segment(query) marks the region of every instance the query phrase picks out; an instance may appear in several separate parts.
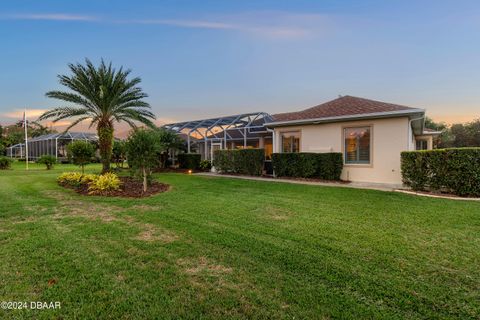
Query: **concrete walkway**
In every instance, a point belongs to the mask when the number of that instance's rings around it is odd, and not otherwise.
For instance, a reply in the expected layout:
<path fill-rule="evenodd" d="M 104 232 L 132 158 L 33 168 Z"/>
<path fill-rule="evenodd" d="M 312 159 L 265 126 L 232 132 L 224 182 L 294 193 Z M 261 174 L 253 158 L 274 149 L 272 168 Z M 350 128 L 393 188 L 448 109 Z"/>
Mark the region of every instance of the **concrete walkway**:
<path fill-rule="evenodd" d="M 271 178 L 251 176 L 232 175 L 212 173 L 210 172 L 204 172 L 194 174 L 197 175 L 215 177 L 231 178 L 258 181 L 277 182 L 306 185 L 327 186 L 343 187 L 347 188 L 368 189 L 384 191 L 394 191 L 397 189 L 402 188 L 402 185 L 394 184 L 370 183 L 362 182 L 358 182 L 342 183 L 331 181 L 333 182 L 328 182 L 310 181 L 289 179 L 275 178 Z"/>

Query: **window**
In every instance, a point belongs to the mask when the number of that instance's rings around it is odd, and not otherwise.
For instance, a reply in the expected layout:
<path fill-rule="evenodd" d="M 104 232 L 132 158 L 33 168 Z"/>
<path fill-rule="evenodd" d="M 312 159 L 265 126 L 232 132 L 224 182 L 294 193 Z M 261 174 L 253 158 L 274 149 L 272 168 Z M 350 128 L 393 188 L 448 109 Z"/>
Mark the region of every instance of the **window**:
<path fill-rule="evenodd" d="M 427 150 L 428 148 L 427 140 L 416 140 L 416 150 Z"/>
<path fill-rule="evenodd" d="M 345 153 L 345 164 L 370 164 L 371 144 L 371 127 L 359 127 L 357 128 L 345 128 L 344 131 L 345 143 L 344 147 Z"/>
<path fill-rule="evenodd" d="M 283 132 L 285 133 L 281 133 L 282 151 L 284 153 L 300 152 L 300 132 Z"/>

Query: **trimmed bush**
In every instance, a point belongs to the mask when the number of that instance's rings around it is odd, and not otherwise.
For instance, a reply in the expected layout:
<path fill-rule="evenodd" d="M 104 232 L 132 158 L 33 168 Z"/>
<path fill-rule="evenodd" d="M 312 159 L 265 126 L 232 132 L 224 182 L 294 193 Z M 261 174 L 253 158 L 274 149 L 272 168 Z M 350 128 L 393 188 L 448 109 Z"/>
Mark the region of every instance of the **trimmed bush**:
<path fill-rule="evenodd" d="M 280 176 L 307 178 L 315 178 L 327 180 L 340 180 L 343 164 L 342 153 L 274 153 L 272 156 L 272 164 L 276 176 Z"/>
<path fill-rule="evenodd" d="M 441 191 L 453 193 L 462 196 L 480 196 L 480 148 L 452 148 L 450 149 L 445 149 L 414 151 L 402 152 L 401 159 L 402 178 L 405 185 L 410 186 L 413 190 L 422 191 Z"/>
<path fill-rule="evenodd" d="M 40 164 L 44 164 L 45 165 L 47 170 L 51 170 L 57 162 L 57 160 L 55 156 L 49 155 L 42 155 L 36 162 Z"/>
<path fill-rule="evenodd" d="M 13 163 L 13 160 L 7 157 L 1 156 L 0 157 L 0 170 L 6 170 L 11 168 L 11 164 Z"/>
<path fill-rule="evenodd" d="M 117 175 L 109 172 L 96 177 L 96 178 L 88 184 L 89 186 L 88 188 L 89 194 L 101 194 L 104 192 L 119 190 L 121 182 Z"/>
<path fill-rule="evenodd" d="M 118 190 L 120 188 L 121 182 L 117 175 L 113 173 L 106 173 L 102 175 L 88 174 L 83 174 L 76 172 L 64 172 L 57 178 L 57 182 L 62 185 L 67 185 L 72 187 L 77 188 L 87 185 L 90 194 L 101 194 L 105 192 Z"/>
<path fill-rule="evenodd" d="M 207 171 L 211 169 L 212 165 L 212 164 L 210 160 L 202 160 L 200 163 L 199 168 L 202 170 Z"/>
<path fill-rule="evenodd" d="M 73 187 L 77 187 L 81 185 L 83 182 L 81 177 L 85 176 L 80 173 L 76 172 L 64 172 L 58 177 L 57 178 L 57 182 L 63 185 L 69 185 Z"/>
<path fill-rule="evenodd" d="M 192 153 L 181 153 L 183 154 L 178 154 L 178 159 L 179 167 L 182 169 L 188 169 L 195 170 L 200 168 L 201 156 L 200 154 Z"/>
<path fill-rule="evenodd" d="M 265 153 L 264 149 L 239 149 L 237 150 L 216 150 L 214 154 L 214 163 L 213 163 L 217 171 L 224 173 L 237 173 L 251 175 L 261 175 L 263 171 L 265 157 Z"/>

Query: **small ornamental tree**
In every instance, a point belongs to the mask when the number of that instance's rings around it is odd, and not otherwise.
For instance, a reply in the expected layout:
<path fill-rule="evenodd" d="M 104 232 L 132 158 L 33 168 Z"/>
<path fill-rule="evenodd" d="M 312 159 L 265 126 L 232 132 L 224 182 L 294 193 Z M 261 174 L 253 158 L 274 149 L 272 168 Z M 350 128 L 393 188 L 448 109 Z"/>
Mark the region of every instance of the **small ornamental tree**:
<path fill-rule="evenodd" d="M 115 163 L 117 168 L 120 167 L 124 168 L 123 167 L 124 160 L 126 159 L 126 145 L 125 141 L 114 141 L 113 146 L 112 155 L 112 159 Z"/>
<path fill-rule="evenodd" d="M 55 156 L 49 155 L 42 155 L 37 161 L 37 163 L 45 165 L 47 170 L 51 170 L 53 167 L 57 162 L 57 160 Z"/>
<path fill-rule="evenodd" d="M 129 166 L 133 169 L 136 174 L 142 177 L 143 181 L 143 192 L 147 191 L 149 181 L 153 170 L 156 166 L 158 162 L 158 153 L 162 151 L 162 146 L 158 138 L 158 133 L 154 130 L 142 129 L 138 129 L 131 134 L 126 143 L 126 152 Z"/>
<path fill-rule="evenodd" d="M 95 154 L 95 150 L 94 146 L 90 143 L 82 140 L 78 140 L 69 144 L 67 148 L 68 154 L 69 159 L 75 164 L 81 167 L 82 173 L 84 175 L 84 167 L 91 162 Z"/>

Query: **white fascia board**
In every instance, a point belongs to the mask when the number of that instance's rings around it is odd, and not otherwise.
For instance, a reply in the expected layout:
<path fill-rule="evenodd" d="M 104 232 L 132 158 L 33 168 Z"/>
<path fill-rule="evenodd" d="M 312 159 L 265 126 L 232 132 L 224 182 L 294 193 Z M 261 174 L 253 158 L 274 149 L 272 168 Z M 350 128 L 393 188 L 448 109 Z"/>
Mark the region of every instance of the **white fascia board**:
<path fill-rule="evenodd" d="M 366 119 L 379 118 L 397 117 L 404 116 L 410 116 L 416 114 L 425 114 L 425 109 L 410 109 L 408 110 L 404 110 L 385 112 L 370 113 L 351 115 L 338 116 L 332 117 L 328 117 L 309 119 L 294 120 L 288 121 L 280 121 L 265 123 L 265 127 L 288 126 L 306 124 L 316 124 L 332 122 L 347 121 Z"/>

